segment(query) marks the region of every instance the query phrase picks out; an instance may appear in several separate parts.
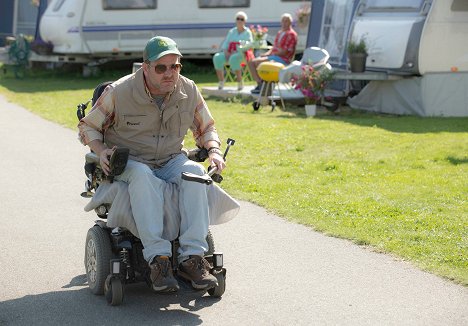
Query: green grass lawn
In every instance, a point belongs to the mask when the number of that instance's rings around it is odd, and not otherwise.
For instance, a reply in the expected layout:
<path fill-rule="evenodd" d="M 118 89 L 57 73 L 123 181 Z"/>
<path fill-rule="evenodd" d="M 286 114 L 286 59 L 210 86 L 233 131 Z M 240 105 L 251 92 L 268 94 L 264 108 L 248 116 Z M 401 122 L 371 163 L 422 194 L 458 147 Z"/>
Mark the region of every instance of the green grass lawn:
<path fill-rule="evenodd" d="M 254 202 L 289 220 L 307 225 L 326 234 L 349 239 L 361 245 L 368 245 L 378 251 L 389 253 L 412 262 L 421 268 L 453 280 L 466 286 L 468 281 L 468 118 L 433 118 L 403 117 L 365 113 L 347 109 L 337 115 L 320 111 L 315 118 L 306 118 L 303 109 L 289 105 L 286 111 L 276 110 L 272 113 L 268 106 L 255 113 L 250 104 L 239 100 L 225 101 L 208 98 L 207 102 L 215 118 L 221 137 L 235 139 L 236 143 L 230 152 L 223 187 L 237 198 Z M 95 85 L 104 80 L 118 78 L 111 74 L 98 78 L 85 79 L 73 74 L 31 75 L 20 81 L 8 75 L 0 77 L 0 92 L 9 99 L 48 119 L 71 128 L 76 126 L 76 105 L 90 98 Z M 202 86 L 206 83 L 215 84 L 214 74 L 196 73 L 189 75 Z M 188 139 L 188 147 L 194 143 Z"/>

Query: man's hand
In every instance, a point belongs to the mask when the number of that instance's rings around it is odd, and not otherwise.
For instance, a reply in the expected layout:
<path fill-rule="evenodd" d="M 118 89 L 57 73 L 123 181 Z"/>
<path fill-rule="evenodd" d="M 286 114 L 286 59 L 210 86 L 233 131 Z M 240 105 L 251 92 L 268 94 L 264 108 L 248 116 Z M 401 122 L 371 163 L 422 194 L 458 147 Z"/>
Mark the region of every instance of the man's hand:
<path fill-rule="evenodd" d="M 217 173 L 221 173 L 222 171 L 226 166 L 225 162 L 223 158 L 220 153 L 214 152 L 209 154 L 209 161 L 211 166 L 217 168 Z"/>
<path fill-rule="evenodd" d="M 107 148 L 102 150 L 99 154 L 100 161 L 100 165 L 105 175 L 109 175 L 110 171 L 110 164 L 109 159 L 112 155 L 116 148 L 115 146 L 111 149 Z"/>

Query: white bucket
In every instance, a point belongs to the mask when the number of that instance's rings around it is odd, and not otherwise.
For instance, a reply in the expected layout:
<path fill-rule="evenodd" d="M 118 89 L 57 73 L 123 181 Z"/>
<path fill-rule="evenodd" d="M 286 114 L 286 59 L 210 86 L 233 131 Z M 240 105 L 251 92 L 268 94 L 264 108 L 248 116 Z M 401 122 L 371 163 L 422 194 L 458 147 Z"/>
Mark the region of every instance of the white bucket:
<path fill-rule="evenodd" d="M 315 116 L 316 114 L 316 109 L 317 105 L 316 104 L 313 104 L 309 105 L 305 105 L 305 109 L 307 117 L 308 116 Z"/>

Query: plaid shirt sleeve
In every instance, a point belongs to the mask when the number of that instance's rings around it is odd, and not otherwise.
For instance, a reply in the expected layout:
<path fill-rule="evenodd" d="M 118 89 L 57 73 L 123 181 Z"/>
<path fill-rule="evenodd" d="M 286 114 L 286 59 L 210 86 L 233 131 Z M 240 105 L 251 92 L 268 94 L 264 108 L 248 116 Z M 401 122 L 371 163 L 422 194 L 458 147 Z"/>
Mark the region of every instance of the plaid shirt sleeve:
<path fill-rule="evenodd" d="M 78 125 L 79 133 L 79 138 L 82 144 L 87 145 L 92 141 L 97 139 L 103 141 L 103 134 L 109 127 L 113 125 L 115 116 L 114 110 L 115 104 L 112 85 L 108 85 L 96 102 L 91 111 L 85 117 L 81 119 Z"/>
<path fill-rule="evenodd" d="M 192 132 L 197 145 L 197 146 L 202 147 L 210 140 L 216 141 L 220 145 L 221 143 L 217 131 L 214 125 L 214 120 L 209 110 L 205 101 L 200 93 L 197 88 L 197 102 L 198 104 L 195 110 L 194 121 L 190 128 Z"/>
<path fill-rule="evenodd" d="M 295 53 L 295 51 L 297 43 L 297 34 L 292 31 L 288 31 L 281 40 L 280 43 L 279 48 L 284 49 L 288 52 L 283 56 L 284 59 L 288 59 L 286 61 L 290 62 Z"/>

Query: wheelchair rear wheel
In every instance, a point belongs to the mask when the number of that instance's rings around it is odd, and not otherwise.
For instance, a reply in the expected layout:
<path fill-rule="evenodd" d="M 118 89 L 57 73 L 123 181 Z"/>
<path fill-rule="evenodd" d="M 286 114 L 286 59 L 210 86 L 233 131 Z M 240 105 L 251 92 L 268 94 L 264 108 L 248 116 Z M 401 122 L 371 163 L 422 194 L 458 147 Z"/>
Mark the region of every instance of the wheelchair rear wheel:
<path fill-rule="evenodd" d="M 110 262 L 112 255 L 110 240 L 108 233 L 102 228 L 96 225 L 91 228 L 88 231 L 86 239 L 85 254 L 85 266 L 87 279 L 90 290 L 97 295 L 102 295 L 104 292 L 104 287 L 106 279 L 110 272 Z"/>

